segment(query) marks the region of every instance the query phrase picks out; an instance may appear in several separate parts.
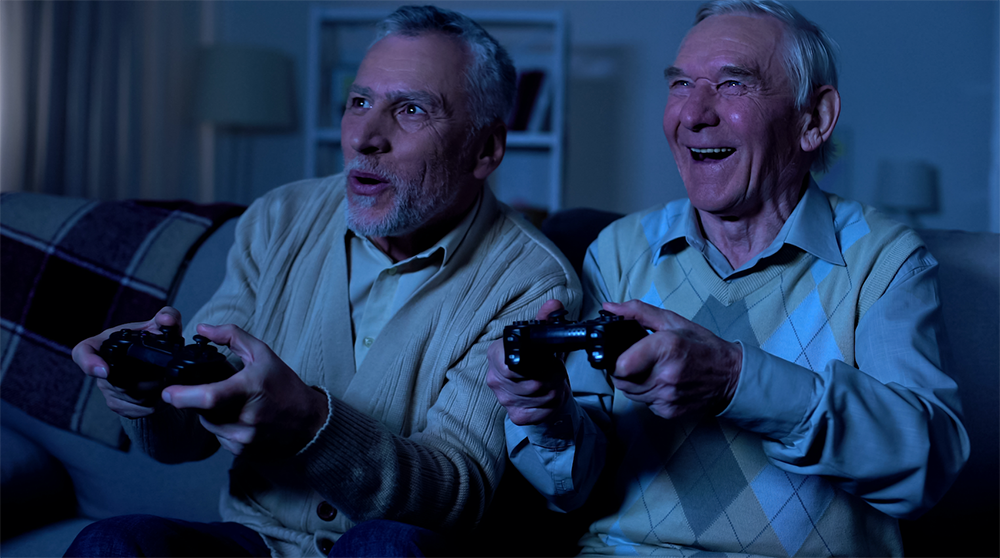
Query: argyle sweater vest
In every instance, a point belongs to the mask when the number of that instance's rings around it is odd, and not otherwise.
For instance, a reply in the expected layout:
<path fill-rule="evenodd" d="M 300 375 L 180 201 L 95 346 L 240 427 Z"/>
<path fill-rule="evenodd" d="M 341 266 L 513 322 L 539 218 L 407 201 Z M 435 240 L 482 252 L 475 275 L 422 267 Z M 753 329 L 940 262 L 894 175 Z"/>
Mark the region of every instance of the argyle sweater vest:
<path fill-rule="evenodd" d="M 738 555 L 794 556 L 886 556 L 902 554 L 898 522 L 820 477 L 794 474 L 773 465 L 764 454 L 761 437 L 709 414 L 666 421 L 616 392 L 612 409 L 620 459 L 616 464 L 613 512 L 594 523 L 581 541 L 584 554 L 646 554 L 688 556 L 700 551 Z M 605 230 L 597 241 L 596 255 L 611 301 L 638 299 L 671 310 L 727 339 L 756 347 L 811 370 L 821 370 L 833 358 L 855 366 L 855 328 L 865 311 L 882 295 L 906 258 L 922 243 L 915 233 L 866 207 L 826 193 L 833 211 L 836 235 L 846 266 L 834 265 L 788 244 L 749 273 L 723 282 L 697 250 L 678 240 L 660 254 L 664 234 L 689 206 L 683 201 L 626 217 Z"/>

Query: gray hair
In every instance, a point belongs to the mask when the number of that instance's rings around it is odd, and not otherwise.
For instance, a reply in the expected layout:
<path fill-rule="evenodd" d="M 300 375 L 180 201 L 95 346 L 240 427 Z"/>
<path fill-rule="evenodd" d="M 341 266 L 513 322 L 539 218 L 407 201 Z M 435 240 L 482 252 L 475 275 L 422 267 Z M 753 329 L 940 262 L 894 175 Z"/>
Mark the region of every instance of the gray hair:
<path fill-rule="evenodd" d="M 516 92 L 516 71 L 506 49 L 482 27 L 470 18 L 457 12 L 428 5 L 424 6 L 402 6 L 378 24 L 375 42 L 389 35 L 414 37 L 427 33 L 440 33 L 460 39 L 468 47 L 473 59 L 466 73 L 466 83 L 469 107 L 472 118 L 473 131 L 477 131 L 497 120 L 504 121 L 512 108 Z"/>
<path fill-rule="evenodd" d="M 695 19 L 696 24 L 713 15 L 732 14 L 762 15 L 775 17 L 784 24 L 786 32 L 784 39 L 784 65 L 795 95 L 795 107 L 800 110 L 809 105 L 814 89 L 825 84 L 837 87 L 838 77 L 836 54 L 837 45 L 828 34 L 793 8 L 775 0 L 712 0 L 699 7 Z M 826 172 L 835 156 L 833 143 L 824 142 L 820 147 L 813 165 L 813 171 Z"/>

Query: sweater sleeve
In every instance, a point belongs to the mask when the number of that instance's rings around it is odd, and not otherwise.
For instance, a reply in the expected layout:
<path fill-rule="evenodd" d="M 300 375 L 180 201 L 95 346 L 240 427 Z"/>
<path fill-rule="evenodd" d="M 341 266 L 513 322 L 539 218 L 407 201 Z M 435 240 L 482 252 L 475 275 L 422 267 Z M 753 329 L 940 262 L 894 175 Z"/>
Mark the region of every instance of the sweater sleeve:
<path fill-rule="evenodd" d="M 196 334 L 195 327 L 201 323 L 217 324 L 234 323 L 245 328 L 252 315 L 259 271 L 255 261 L 261 246 L 266 245 L 267 229 L 263 203 L 257 203 L 252 205 L 241 217 L 236 230 L 235 241 L 227 257 L 227 274 L 222 284 L 206 305 L 192 316 L 181 316 L 184 323 L 184 338 L 190 340 Z M 128 437 L 141 449 L 156 460 L 165 463 L 177 463 L 204 459 L 215 453 L 220 446 L 216 438 L 201 426 L 197 413 L 190 410 L 179 410 L 161 401 L 153 414 L 141 419 L 121 419 Z M 230 361 L 239 369 L 242 363 L 230 356 Z"/>
<path fill-rule="evenodd" d="M 534 314 L 547 299 L 561 299 L 572 313 L 579 312 L 580 294 L 563 280 L 546 288 L 532 288 L 506 301 L 485 323 L 466 355 L 447 371 L 447 381 L 429 412 L 426 428 L 409 436 L 396 435 L 374 418 L 334 398 L 332 417 L 311 445 L 299 455 L 310 484 L 331 503 L 355 522 L 378 518 L 395 520 L 443 531 L 471 528 L 481 518 L 503 471 L 503 411 L 486 382 L 486 352 L 489 345 L 501 337 L 504 326 Z"/>
<path fill-rule="evenodd" d="M 603 371 L 592 368 L 584 352 L 574 351 L 567 356 L 566 367 L 573 395 L 552 419 L 543 424 L 519 426 L 507 419 L 505 425 L 507 449 L 512 463 L 524 477 L 547 501 L 550 508 L 557 511 L 571 512 L 584 504 L 597 482 L 605 465 L 607 441 L 606 431 L 610 428 L 611 405 L 614 392 Z M 610 301 L 592 244 L 586 253 L 583 269 L 584 300 L 582 318 L 592 318 L 597 315 L 603 302 Z"/>
<path fill-rule="evenodd" d="M 823 475 L 849 493 L 855 494 L 890 516 L 908 518 L 919 516 L 943 496 L 967 460 L 970 451 L 968 436 L 962 423 L 956 383 L 942 371 L 939 346 L 946 341 L 941 328 L 935 261 L 922 247 L 908 258 L 885 291 L 859 321 L 856 333 L 858 369 L 836 360 L 815 372 L 751 347 L 744 346 L 743 374 L 732 403 L 720 416 L 764 436 L 764 453 L 778 468 L 804 475 Z"/>

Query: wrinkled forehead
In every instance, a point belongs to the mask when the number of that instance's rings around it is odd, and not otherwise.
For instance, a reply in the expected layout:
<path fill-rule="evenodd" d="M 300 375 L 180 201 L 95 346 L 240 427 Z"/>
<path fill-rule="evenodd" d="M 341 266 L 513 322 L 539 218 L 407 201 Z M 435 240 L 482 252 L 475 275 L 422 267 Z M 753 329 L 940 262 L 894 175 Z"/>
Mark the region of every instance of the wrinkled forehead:
<path fill-rule="evenodd" d="M 673 67 L 692 77 L 716 78 L 727 68 L 740 67 L 760 73 L 762 78 L 788 81 L 783 61 L 783 46 L 784 24 L 774 17 L 739 14 L 724 14 L 711 16 L 700 22 L 689 31 L 680 45 Z"/>
<path fill-rule="evenodd" d="M 471 58 L 467 46 L 458 39 L 438 33 L 426 33 L 414 36 L 390 34 L 373 44 L 366 54 L 359 69 L 359 78 L 376 78 L 387 85 L 391 83 L 402 88 L 418 87 L 457 93 L 463 89 L 464 80 Z"/>

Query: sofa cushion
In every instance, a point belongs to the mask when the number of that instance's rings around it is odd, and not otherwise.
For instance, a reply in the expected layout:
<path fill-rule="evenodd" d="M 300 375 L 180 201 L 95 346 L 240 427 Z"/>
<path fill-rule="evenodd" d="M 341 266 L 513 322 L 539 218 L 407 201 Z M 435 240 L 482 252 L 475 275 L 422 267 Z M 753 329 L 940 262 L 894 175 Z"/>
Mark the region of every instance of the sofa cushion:
<path fill-rule="evenodd" d="M 4 540 L 58 519 L 75 516 L 76 504 L 69 476 L 61 464 L 42 447 L 16 430 L 3 425 L 0 429 L 0 442 L 2 449 L 0 456 L 0 517 L 4 518 L 0 524 L 0 540 Z"/>
<path fill-rule="evenodd" d="M 944 230 L 919 230 L 919 234 L 939 263 L 939 281 L 943 318 L 948 342 L 944 350 L 945 367 L 958 383 L 971 448 L 969 460 L 952 487 L 939 503 L 918 520 L 902 522 L 906 555 L 913 556 L 1000 556 L 1000 541 L 996 535 L 996 527 L 1000 522 L 1000 366 L 1000 234 Z"/>
<path fill-rule="evenodd" d="M 91 380 L 81 373 L 69 356 L 72 347 L 80 340 L 118 324 L 147 319 L 168 301 L 181 270 L 203 240 L 220 224 L 243 211 L 243 207 L 230 204 L 201 205 L 183 201 L 167 202 L 132 201 L 106 202 L 22 192 L 0 195 L 0 255 L 3 267 L 0 310 L 2 317 L 2 361 L 0 397 L 45 422 L 95 438 L 118 448 L 128 444 L 115 415 L 106 409 Z"/>
<path fill-rule="evenodd" d="M 33 441 L 62 464 L 71 479 L 76 493 L 78 514 L 90 518 L 102 518 L 131 513 L 148 513 L 197 521 L 219 521 L 218 503 L 220 492 L 228 481 L 228 470 L 233 455 L 223 449 L 204 461 L 170 465 L 159 463 L 135 448 L 125 452 L 45 423 L 10 405 L 0 405 L 0 420 L 5 428 Z M 4 438 L 4 453 L 9 452 Z"/>

